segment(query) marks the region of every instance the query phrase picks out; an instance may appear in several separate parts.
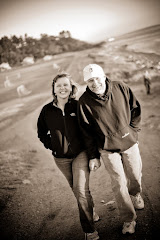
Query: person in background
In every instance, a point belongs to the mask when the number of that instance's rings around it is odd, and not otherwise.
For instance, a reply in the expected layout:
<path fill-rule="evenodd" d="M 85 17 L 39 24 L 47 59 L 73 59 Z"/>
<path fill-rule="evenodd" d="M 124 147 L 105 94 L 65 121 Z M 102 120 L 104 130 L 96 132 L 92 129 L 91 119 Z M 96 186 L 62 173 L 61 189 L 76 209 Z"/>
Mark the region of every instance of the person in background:
<path fill-rule="evenodd" d="M 58 74 L 53 80 L 52 87 L 53 101 L 45 105 L 42 109 L 39 115 L 37 125 L 38 137 L 45 147 L 46 148 L 51 150 L 54 157 L 55 162 L 57 166 L 66 178 L 77 200 L 79 211 L 81 225 L 83 230 L 85 234 L 85 239 L 92 239 L 91 236 L 94 236 L 94 240 L 99 239 L 98 233 L 95 229 L 94 222 L 99 220 L 99 216 L 95 213 L 93 200 L 89 188 L 89 180 L 90 172 L 88 163 L 88 159 L 86 154 L 78 123 L 77 114 L 77 100 L 74 100 L 77 89 L 72 80 L 70 75 L 66 73 Z"/>
<path fill-rule="evenodd" d="M 126 84 L 121 81 L 112 81 L 107 78 L 102 68 L 96 64 L 89 64 L 83 69 L 84 81 L 87 85 L 86 90 L 79 99 L 78 110 L 78 114 L 79 124 L 82 131 L 87 153 L 89 160 L 89 166 L 91 171 L 99 168 L 101 164 L 100 157 L 102 158 L 106 169 L 110 175 L 113 191 L 122 221 L 124 222 L 122 232 L 123 234 L 128 233 L 135 233 L 136 219 L 137 217 L 135 209 L 144 209 L 144 202 L 141 195 L 142 189 L 141 183 L 142 171 L 142 163 L 138 145 L 138 131 L 140 130 L 141 112 L 141 108 L 139 103 L 132 91 Z"/>
<path fill-rule="evenodd" d="M 150 94 L 150 90 L 151 80 L 150 82 L 151 78 L 149 73 L 146 69 L 144 77 L 144 84 L 146 89 L 146 93 L 149 94 Z"/>

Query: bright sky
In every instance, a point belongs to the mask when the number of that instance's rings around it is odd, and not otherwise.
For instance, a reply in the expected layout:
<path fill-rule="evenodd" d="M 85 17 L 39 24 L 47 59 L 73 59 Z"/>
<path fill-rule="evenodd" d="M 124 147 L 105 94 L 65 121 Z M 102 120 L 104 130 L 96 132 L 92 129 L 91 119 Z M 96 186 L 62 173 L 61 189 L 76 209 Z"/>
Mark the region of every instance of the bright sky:
<path fill-rule="evenodd" d="M 0 38 L 6 35 L 6 36 L 10 37 L 11 35 L 22 36 L 26 33 L 30 36 L 35 37 L 39 37 L 42 32 L 50 35 L 58 36 L 59 32 L 63 30 L 67 30 L 71 32 L 71 37 L 89 42 L 97 42 L 115 36 L 145 27 L 160 24 L 160 0 L 0 0 Z"/>

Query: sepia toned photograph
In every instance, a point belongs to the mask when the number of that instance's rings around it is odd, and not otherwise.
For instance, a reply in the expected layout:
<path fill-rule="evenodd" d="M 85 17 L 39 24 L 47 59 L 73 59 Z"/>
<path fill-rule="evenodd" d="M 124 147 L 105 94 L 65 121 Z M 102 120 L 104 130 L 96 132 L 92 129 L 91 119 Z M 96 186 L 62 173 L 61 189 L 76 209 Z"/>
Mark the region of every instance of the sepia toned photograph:
<path fill-rule="evenodd" d="M 160 224 L 160 46 L 160 0 L 154 0 L 76 0 L 0 0 L 0 240 L 155 240 L 159 238 Z"/>

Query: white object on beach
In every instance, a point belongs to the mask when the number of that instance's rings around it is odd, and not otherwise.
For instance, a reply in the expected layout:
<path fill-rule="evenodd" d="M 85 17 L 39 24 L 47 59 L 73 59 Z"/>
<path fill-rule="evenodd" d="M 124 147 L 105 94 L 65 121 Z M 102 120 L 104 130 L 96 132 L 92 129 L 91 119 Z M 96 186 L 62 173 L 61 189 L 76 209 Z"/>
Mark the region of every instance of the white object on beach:
<path fill-rule="evenodd" d="M 29 95 L 32 91 L 27 89 L 24 85 L 21 85 L 17 87 L 17 92 L 19 96 L 19 97 Z"/>
<path fill-rule="evenodd" d="M 8 77 L 9 76 L 6 76 L 6 80 L 4 82 L 4 87 L 6 88 L 10 88 L 14 86 L 13 82 L 12 84 L 11 82 Z"/>
<path fill-rule="evenodd" d="M 54 63 L 53 64 L 53 69 L 59 69 L 60 68 L 58 64 Z"/>

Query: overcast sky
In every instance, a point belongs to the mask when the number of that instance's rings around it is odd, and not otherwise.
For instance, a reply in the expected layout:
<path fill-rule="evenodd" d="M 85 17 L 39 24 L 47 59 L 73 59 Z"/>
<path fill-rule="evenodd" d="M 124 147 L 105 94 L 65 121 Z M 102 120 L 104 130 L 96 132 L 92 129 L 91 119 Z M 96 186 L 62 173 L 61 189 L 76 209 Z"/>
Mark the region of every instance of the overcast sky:
<path fill-rule="evenodd" d="M 71 32 L 72 37 L 89 42 L 97 42 L 102 40 L 138 29 L 149 26 L 160 24 L 160 0 L 0 0 L 0 38 L 6 35 L 6 36 L 10 37 L 11 35 L 22 36 L 27 32 L 28 36 L 38 37 L 43 33 L 56 36 L 63 30 L 67 30 Z"/>

